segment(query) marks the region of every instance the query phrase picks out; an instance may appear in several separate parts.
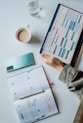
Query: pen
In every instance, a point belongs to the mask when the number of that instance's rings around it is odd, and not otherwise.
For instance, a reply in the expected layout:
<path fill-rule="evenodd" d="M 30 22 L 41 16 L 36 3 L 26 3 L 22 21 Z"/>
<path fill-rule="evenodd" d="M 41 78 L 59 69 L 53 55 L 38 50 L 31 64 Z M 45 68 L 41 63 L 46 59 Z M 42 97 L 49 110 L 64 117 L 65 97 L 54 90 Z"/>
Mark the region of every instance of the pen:
<path fill-rule="evenodd" d="M 44 90 L 40 90 L 35 92 L 34 92 L 27 95 L 26 95 L 19 97 L 19 99 L 23 99 L 28 97 L 33 96 L 37 94 L 39 94 L 45 92 Z"/>

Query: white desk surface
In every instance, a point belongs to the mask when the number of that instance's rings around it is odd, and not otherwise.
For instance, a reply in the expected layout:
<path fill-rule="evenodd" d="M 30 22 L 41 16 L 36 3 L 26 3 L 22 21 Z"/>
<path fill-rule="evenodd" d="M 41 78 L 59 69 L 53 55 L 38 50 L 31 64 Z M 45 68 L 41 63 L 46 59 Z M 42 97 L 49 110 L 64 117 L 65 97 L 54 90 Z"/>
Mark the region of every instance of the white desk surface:
<path fill-rule="evenodd" d="M 58 80 L 59 72 L 51 67 L 43 63 L 38 57 L 38 52 L 41 44 L 44 38 L 47 31 L 53 15 L 55 10 L 58 3 L 62 3 L 79 11 L 83 12 L 83 0 L 40 0 L 40 5 L 42 8 L 42 17 L 40 18 L 33 17 L 29 15 L 24 0 L 6 0 L 8 1 L 2 0 L 0 3 L 0 49 L 0 123 L 20 123 L 19 120 L 19 119 L 14 106 L 13 101 L 8 85 L 6 77 L 20 72 L 22 72 L 32 67 L 22 69 L 8 74 L 5 72 L 4 61 L 6 59 L 30 52 L 33 52 L 34 54 L 36 65 L 43 65 L 46 71 L 48 78 L 55 83 L 55 85 L 53 89 L 54 94 L 55 94 L 58 105 L 59 106 L 60 114 L 53 116 L 44 120 L 39 121 L 39 122 L 44 123 L 73 123 L 73 120 L 75 116 L 79 103 L 79 101 L 77 97 L 74 93 L 69 92 L 65 84 Z M 29 23 L 32 33 L 33 37 L 31 43 L 29 44 L 25 44 L 18 42 L 15 36 L 15 33 L 18 28 L 22 27 L 26 27 Z M 83 54 L 81 60 L 79 67 L 79 69 L 83 70 L 83 64 L 82 66 L 83 60 Z"/>

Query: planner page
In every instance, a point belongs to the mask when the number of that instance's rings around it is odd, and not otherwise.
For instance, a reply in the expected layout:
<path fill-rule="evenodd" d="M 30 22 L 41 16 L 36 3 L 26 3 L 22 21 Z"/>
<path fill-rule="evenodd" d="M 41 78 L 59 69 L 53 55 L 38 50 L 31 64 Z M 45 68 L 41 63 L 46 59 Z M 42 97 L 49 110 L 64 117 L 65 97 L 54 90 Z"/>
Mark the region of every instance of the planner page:
<path fill-rule="evenodd" d="M 57 104 L 56 106 L 55 101 L 53 97 L 52 93 L 50 89 L 48 89 L 44 92 L 30 97 L 24 99 L 20 99 L 16 101 L 15 100 L 15 105 L 19 118 L 21 122 L 22 123 L 30 123 L 36 121 L 38 121 L 45 118 L 56 114 L 60 112 L 58 111 L 57 106 Z"/>
<path fill-rule="evenodd" d="M 22 73 L 16 75 L 9 78 L 8 77 L 8 81 L 9 87 L 13 96 L 14 100 L 18 100 L 17 99 L 31 95 L 34 93 L 36 94 L 37 93 L 43 92 L 45 90 L 49 88 L 50 88 L 48 81 L 43 68 L 44 67 L 40 66 L 35 68 L 34 68 Z"/>
<path fill-rule="evenodd" d="M 40 53 L 45 53 L 53 56 L 58 58 L 64 62 L 68 64 L 70 64 L 74 53 L 82 31 L 83 27 L 83 14 L 79 12 L 67 7 L 63 5 L 59 4 L 57 8 L 51 23 L 48 31 L 44 41 L 42 45 Z"/>

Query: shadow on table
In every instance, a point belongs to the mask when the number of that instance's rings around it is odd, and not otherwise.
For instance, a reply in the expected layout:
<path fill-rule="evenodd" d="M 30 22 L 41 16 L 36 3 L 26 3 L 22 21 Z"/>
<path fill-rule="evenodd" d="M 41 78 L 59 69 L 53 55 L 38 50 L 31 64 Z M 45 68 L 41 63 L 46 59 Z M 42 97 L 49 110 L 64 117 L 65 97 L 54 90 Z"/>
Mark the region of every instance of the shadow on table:
<path fill-rule="evenodd" d="M 30 43 L 35 44 L 40 44 L 41 43 L 41 39 L 40 41 L 39 37 L 37 37 L 34 35 L 33 35 Z"/>

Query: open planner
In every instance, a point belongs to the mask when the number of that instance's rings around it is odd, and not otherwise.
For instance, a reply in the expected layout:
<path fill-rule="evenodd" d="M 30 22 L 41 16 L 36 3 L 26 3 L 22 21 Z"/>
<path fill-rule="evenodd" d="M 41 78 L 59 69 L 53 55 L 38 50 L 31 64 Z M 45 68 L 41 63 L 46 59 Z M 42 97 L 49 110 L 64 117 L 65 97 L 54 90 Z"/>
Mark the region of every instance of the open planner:
<path fill-rule="evenodd" d="M 21 123 L 31 123 L 48 117 L 59 113 L 56 102 L 55 101 L 52 91 L 49 85 L 48 80 L 45 73 L 44 68 L 42 66 L 38 66 L 38 67 L 31 69 L 27 71 L 13 76 L 8 78 L 8 83 L 12 94 L 14 99 L 14 103 Z"/>
<path fill-rule="evenodd" d="M 44 40 L 41 47 L 40 52 L 41 53 L 45 53 L 47 54 L 58 58 L 62 61 L 67 64 L 72 64 L 70 65 L 75 66 L 80 50 L 83 42 L 83 13 L 77 11 L 61 4 L 58 4 L 58 5 L 53 17 L 48 30 Z"/>

